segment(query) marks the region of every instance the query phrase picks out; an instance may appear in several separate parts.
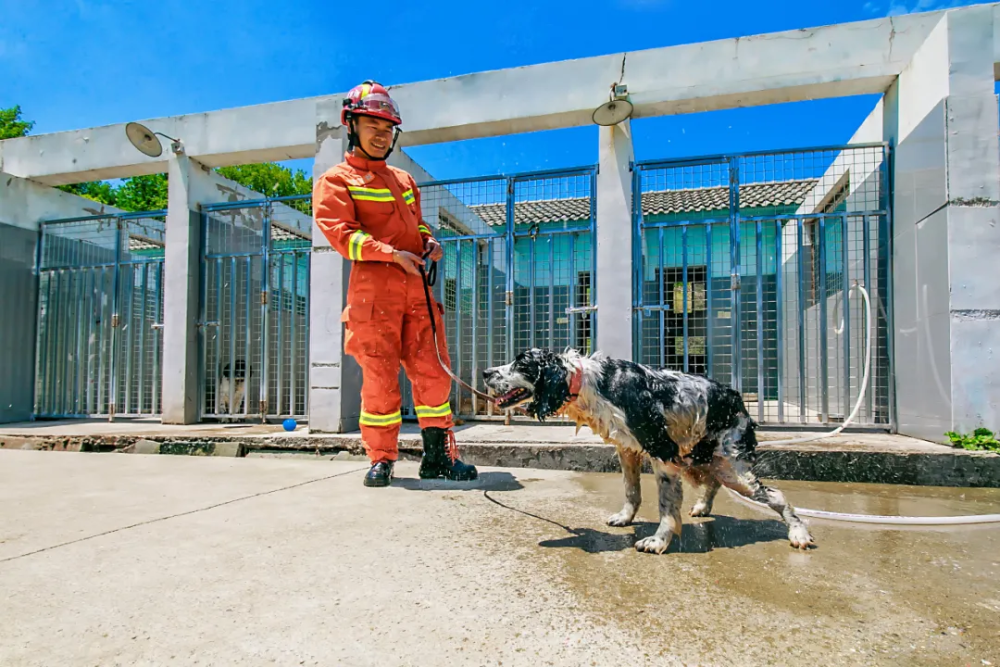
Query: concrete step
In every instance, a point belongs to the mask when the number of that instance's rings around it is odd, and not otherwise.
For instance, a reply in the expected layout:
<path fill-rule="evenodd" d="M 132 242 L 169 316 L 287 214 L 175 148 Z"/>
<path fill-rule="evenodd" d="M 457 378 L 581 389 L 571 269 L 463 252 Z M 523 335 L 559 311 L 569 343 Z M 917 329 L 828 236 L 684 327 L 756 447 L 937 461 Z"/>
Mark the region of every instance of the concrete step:
<path fill-rule="evenodd" d="M 962 487 L 1000 487 L 1000 455 L 984 452 L 972 452 L 887 433 L 850 433 L 827 439 L 805 443 L 783 444 L 779 441 L 816 434 L 761 431 L 757 474 L 772 479 Z M 150 422 L 119 422 L 37 422 L 0 428 L 0 448 L 218 456 L 307 456 L 344 459 L 364 458 L 360 433 L 333 434 L 313 433 L 303 427 L 289 433 L 274 425 L 213 425 L 173 426 Z M 584 427 L 578 433 L 574 427 L 524 424 L 472 423 L 455 428 L 463 461 L 478 465 L 611 473 L 620 470 L 615 451 Z M 415 424 L 405 424 L 400 435 L 400 458 L 417 459 L 422 451 L 419 430 Z"/>

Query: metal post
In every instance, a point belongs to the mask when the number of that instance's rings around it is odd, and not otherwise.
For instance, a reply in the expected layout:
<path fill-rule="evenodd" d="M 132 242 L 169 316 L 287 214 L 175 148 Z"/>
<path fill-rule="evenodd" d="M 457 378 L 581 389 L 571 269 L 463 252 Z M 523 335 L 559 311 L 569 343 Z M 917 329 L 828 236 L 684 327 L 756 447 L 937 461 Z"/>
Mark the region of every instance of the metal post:
<path fill-rule="evenodd" d="M 666 305 L 665 296 L 665 271 L 664 248 L 664 228 L 659 226 L 658 230 L 658 305 L 660 306 L 658 314 L 659 320 L 659 367 L 663 369 L 666 365 L 666 348 L 667 342 L 665 336 L 665 309 Z"/>
<path fill-rule="evenodd" d="M 683 322 L 683 372 L 689 372 L 689 311 L 688 288 L 689 284 L 688 271 L 688 227 L 685 223 L 681 230 L 682 234 L 682 282 L 683 294 L 682 298 L 683 306 L 682 318 Z"/>
<path fill-rule="evenodd" d="M 548 337 L 549 339 L 548 346 L 551 350 L 556 348 L 555 331 L 555 321 L 554 314 L 555 310 L 554 297 L 555 275 L 554 252 L 555 236 L 548 236 L 549 254 L 549 272 L 550 276 L 548 302 L 548 326 L 549 330 Z"/>
<path fill-rule="evenodd" d="M 299 363 L 297 352 L 297 329 L 299 297 L 298 292 L 299 258 L 306 256 L 302 250 L 296 250 L 292 256 L 293 261 L 291 294 L 292 300 L 290 311 L 289 333 L 290 343 L 289 382 L 289 415 L 298 416 L 296 401 L 296 372 L 303 365 Z M 308 366 L 305 367 L 308 372 Z"/>
<path fill-rule="evenodd" d="M 776 310 L 777 362 L 777 423 L 784 423 L 784 404 L 785 400 L 784 383 L 784 373 L 785 369 L 784 358 L 785 354 L 784 345 L 785 341 L 783 317 L 784 303 L 783 280 L 784 265 L 782 252 L 782 241 L 784 227 L 780 221 L 775 221 L 775 228 L 776 233 L 775 250 Z"/>
<path fill-rule="evenodd" d="M 818 222 L 819 228 L 817 258 L 818 256 L 819 288 L 818 298 L 820 313 L 820 320 L 818 328 L 819 335 L 820 369 L 821 411 L 821 421 L 826 424 L 829 420 L 829 383 L 828 365 L 827 298 L 825 242 L 826 226 L 824 217 L 820 217 Z"/>
<path fill-rule="evenodd" d="M 598 277 L 597 273 L 596 230 L 596 209 L 597 203 L 596 199 L 598 170 L 595 166 L 591 171 L 590 188 L 590 209 L 589 240 L 590 256 L 591 262 L 589 292 L 590 296 L 585 304 L 594 308 L 582 314 L 590 320 L 591 341 L 596 341 L 598 319 L 595 301 L 597 292 Z M 576 273 L 575 234 L 570 236 L 572 265 L 569 282 L 573 283 Z M 633 190 L 633 199 L 639 198 L 637 191 Z M 571 316 L 571 321 L 575 323 L 574 316 Z M 630 233 L 634 231 L 630 225 Z M 589 348 L 583 352 L 590 352 Z M 571 345 L 575 342 L 571 339 Z M 594 348 L 592 343 L 589 347 Z M 634 237 L 632 243 L 634 247 Z"/>
<path fill-rule="evenodd" d="M 705 344 L 707 356 L 707 376 L 714 379 L 715 377 L 714 366 L 714 327 L 715 313 L 713 309 L 712 266 L 712 223 L 705 224 L 706 240 L 706 302 L 707 313 L 706 336 Z"/>
<path fill-rule="evenodd" d="M 117 361 L 118 339 L 117 331 L 119 323 L 119 288 L 122 252 L 122 221 L 119 217 L 115 221 L 116 232 L 114 269 L 113 273 L 112 304 L 112 325 L 110 346 L 111 350 L 109 362 L 110 385 L 109 390 L 109 421 L 113 421 L 115 416 L 115 409 L 117 397 Z"/>
<path fill-rule="evenodd" d="M 99 414 L 109 402 L 108 392 L 110 388 L 106 381 L 108 379 L 107 368 L 108 355 L 104 354 L 109 341 L 110 307 L 106 308 L 102 298 L 100 305 L 100 318 L 99 343 L 97 352 L 99 369 L 98 374 L 98 387 L 97 396 L 98 404 L 95 408 L 95 413 Z M 100 291 L 103 295 L 108 281 L 108 267 L 101 267 L 101 286 Z M 51 285 L 51 274 L 50 276 L 50 287 Z"/>
<path fill-rule="evenodd" d="M 764 319 L 763 298 L 763 247 L 762 222 L 758 220 L 755 226 L 756 280 L 756 303 L 757 365 L 757 395 L 758 421 L 763 423 L 765 419 L 764 401 L 765 397 L 764 372 L 764 330 L 763 323 Z"/>
<path fill-rule="evenodd" d="M 494 351 L 495 339 L 494 319 L 495 301 L 493 278 L 494 271 L 493 268 L 493 263 L 495 255 L 493 238 L 486 238 L 487 250 L 487 314 L 487 322 L 488 326 L 487 339 L 488 343 L 487 352 L 487 359 L 488 369 L 494 366 L 495 349 Z M 493 416 L 493 402 L 487 402 L 486 408 L 488 416 Z"/>
<path fill-rule="evenodd" d="M 570 270 L 568 279 L 569 289 L 568 304 L 570 308 L 576 307 L 576 291 L 578 287 L 577 280 L 576 243 L 576 234 L 570 234 L 569 239 Z M 568 327 L 567 331 L 568 341 L 568 347 L 577 348 L 577 313 L 571 313 L 568 313 Z M 589 317 L 589 312 L 580 314 L 585 317 Z M 591 281 L 593 278 L 593 272 L 591 272 Z M 586 349 L 582 352 L 586 353 Z"/>
<path fill-rule="evenodd" d="M 236 332 L 237 326 L 236 311 L 237 261 L 236 257 L 231 257 L 230 262 L 230 283 L 229 288 L 230 294 L 229 339 L 229 353 L 227 362 L 230 367 L 230 373 L 232 373 L 236 352 Z M 228 413 L 231 417 L 234 413 L 234 382 L 229 382 Z M 246 302 L 246 309 L 249 310 L 250 289 L 248 284 L 244 296 Z M 220 371 L 226 367 L 220 362 Z M 246 327 L 249 329 L 249 322 Z M 249 330 L 247 334 L 249 338 Z"/>
<path fill-rule="evenodd" d="M 83 277 L 84 268 L 75 268 L 72 272 L 73 295 L 75 332 L 73 366 L 73 381 L 71 386 L 73 413 L 79 416 L 82 412 L 80 404 L 81 358 L 83 315 L 82 317 L 83 305 Z"/>
<path fill-rule="evenodd" d="M 894 170 L 890 167 L 894 162 L 893 147 L 888 144 L 883 144 L 881 171 L 882 177 L 880 192 L 881 208 L 885 213 L 880 218 L 879 242 L 884 238 L 886 245 L 886 279 L 884 287 L 880 284 L 879 292 L 885 293 L 887 374 L 888 402 L 888 422 L 893 433 L 897 432 L 896 407 L 894 340 L 894 280 L 893 276 L 894 256 L 894 229 L 892 195 L 894 188 Z M 872 299 L 873 303 L 873 320 L 877 323 L 877 314 L 876 299 Z M 876 332 L 881 328 L 876 323 Z"/>
<path fill-rule="evenodd" d="M 152 386 L 152 405 L 154 414 L 161 414 L 161 399 L 160 380 L 162 372 L 161 352 L 162 340 L 161 332 L 163 328 L 158 328 L 154 330 L 154 348 Z M 161 261 L 156 264 L 156 291 L 155 322 L 163 324 L 163 275 L 164 265 Z"/>
<path fill-rule="evenodd" d="M 803 251 L 803 222 L 801 218 L 796 218 L 797 230 L 797 253 L 799 269 L 798 274 L 798 295 L 797 312 L 799 371 L 799 386 L 800 422 L 805 423 L 807 419 L 806 410 L 807 399 L 806 374 L 806 354 L 805 345 L 806 341 L 804 321 L 805 311 L 805 261 Z"/>
<path fill-rule="evenodd" d="M 252 351 L 251 340 L 253 331 L 252 320 L 254 294 L 252 290 L 253 260 L 251 255 L 244 258 L 245 267 L 244 271 L 246 291 L 245 310 L 244 316 L 245 320 L 245 334 L 243 355 L 248 377 L 252 361 Z M 249 418 L 251 411 L 249 404 L 252 384 L 247 376 L 243 401 L 243 418 Z M 262 363 L 266 357 L 267 350 L 263 343 L 263 331 L 258 339 L 258 349 L 261 353 Z M 257 296 L 258 302 L 264 307 L 263 303 L 266 292 L 261 291 Z M 261 386 L 266 382 L 266 374 L 262 371 Z M 261 388 L 258 392 L 258 399 L 260 399 Z"/>
<path fill-rule="evenodd" d="M 285 267 L 286 253 L 275 254 L 275 259 L 279 260 L 278 269 L 277 312 L 275 317 L 276 321 L 277 335 L 276 358 L 277 367 L 276 372 L 276 407 L 275 414 L 281 416 L 284 412 L 283 374 L 285 353 L 284 334 L 285 290 Z M 288 365 L 293 368 L 293 362 Z"/>
<path fill-rule="evenodd" d="M 311 332 L 309 317 L 310 316 L 311 290 L 311 283 L 308 277 L 311 271 L 311 251 L 306 251 L 302 254 L 307 258 L 307 275 L 304 282 L 305 290 L 305 305 L 303 325 L 305 329 L 305 339 L 302 352 L 303 356 L 303 365 L 305 372 L 303 387 L 304 397 L 303 410 L 303 414 L 307 413 L 309 404 L 310 383 L 308 380 L 310 366 L 309 361 L 309 339 Z"/>
<path fill-rule="evenodd" d="M 94 355 L 92 350 L 94 338 L 94 316 L 95 300 L 94 296 L 97 291 L 97 273 L 98 269 L 95 267 L 88 270 L 89 284 L 86 302 L 87 329 L 86 344 L 87 353 L 86 368 L 86 388 L 84 393 L 85 413 L 90 414 L 96 411 L 95 399 L 93 389 L 93 361 Z"/>
<path fill-rule="evenodd" d="M 742 391 L 741 310 L 740 257 L 740 208 L 739 185 L 739 159 L 734 157 L 728 159 L 729 167 L 729 197 L 731 280 L 732 297 L 731 306 L 732 374 L 732 387 L 738 391 Z"/>
<path fill-rule="evenodd" d="M 843 321 L 842 333 L 844 349 L 844 355 L 843 368 L 844 372 L 843 399 L 843 406 L 842 410 L 845 420 L 851 411 L 851 378 L 850 347 L 851 325 L 849 297 L 850 293 L 850 264 L 848 218 L 842 214 L 841 219 L 843 258 Z"/>
<path fill-rule="evenodd" d="M 262 208 L 261 253 L 261 291 L 260 295 L 261 331 L 261 353 L 262 367 L 259 392 L 259 415 L 262 423 L 266 420 L 269 404 L 268 394 L 270 375 L 270 345 L 269 315 L 270 275 L 271 231 L 272 204 L 268 201 Z M 249 413 L 249 398 L 247 398 L 247 412 Z"/>
<path fill-rule="evenodd" d="M 507 266 L 505 303 L 507 327 L 507 361 L 512 361 L 514 357 L 515 320 L 514 321 L 515 259 L 514 232 L 515 222 L 515 182 L 513 178 L 507 178 L 506 218 L 506 260 Z"/>
<path fill-rule="evenodd" d="M 536 261 L 535 256 L 536 238 L 529 235 L 528 240 L 529 257 L 528 264 L 528 286 L 529 308 L 529 341 L 530 347 L 536 347 Z"/>
<path fill-rule="evenodd" d="M 478 343 L 479 295 L 481 256 L 481 248 L 478 240 L 471 240 L 470 242 L 473 253 L 472 292 L 472 311 L 471 360 L 472 368 L 470 384 L 475 386 L 477 382 L 478 370 Z M 472 415 L 478 415 L 478 400 L 476 394 L 471 394 Z"/>
<path fill-rule="evenodd" d="M 141 269 L 142 275 L 142 313 L 140 319 L 140 327 L 138 353 L 139 360 L 137 410 L 139 414 L 143 414 L 144 404 L 145 376 L 147 369 L 145 350 L 145 345 L 147 334 L 148 300 L 148 283 L 150 263 L 145 262 L 136 266 Z"/>
<path fill-rule="evenodd" d="M 635 166 L 632 172 L 632 228 L 633 240 L 632 244 L 633 323 L 633 349 L 635 360 L 641 363 L 645 362 L 643 337 L 644 325 L 644 312 L 642 307 L 645 301 L 643 282 L 645 265 L 644 246 L 645 239 L 643 225 L 643 216 L 641 203 L 642 197 L 642 167 Z M 592 256 L 596 262 L 596 233 L 592 238 Z M 596 263 L 591 275 L 596 276 Z"/>
<path fill-rule="evenodd" d="M 453 367 L 457 377 L 462 378 L 462 241 L 457 241 L 456 246 L 455 310 L 455 320 L 456 332 L 454 349 L 456 353 L 453 360 Z M 453 413 L 461 414 L 463 391 L 456 383 L 455 392 L 457 406 Z"/>
<path fill-rule="evenodd" d="M 870 270 L 871 262 L 869 216 L 865 215 L 862 222 L 863 230 L 863 273 L 864 289 L 870 292 L 871 280 Z M 871 377 L 867 388 L 865 401 L 866 407 L 866 416 L 870 421 L 874 421 L 874 414 L 872 408 L 872 402 Z M 867 336 L 867 327 L 871 325 L 863 320 L 862 339 L 862 346 Z M 875 322 L 876 313 L 872 311 L 871 316 L 872 319 L 871 324 Z M 862 315 L 864 312 L 864 306 L 862 302 Z M 875 358 L 874 353 L 870 357 Z M 873 344 L 877 341 L 873 340 Z"/>

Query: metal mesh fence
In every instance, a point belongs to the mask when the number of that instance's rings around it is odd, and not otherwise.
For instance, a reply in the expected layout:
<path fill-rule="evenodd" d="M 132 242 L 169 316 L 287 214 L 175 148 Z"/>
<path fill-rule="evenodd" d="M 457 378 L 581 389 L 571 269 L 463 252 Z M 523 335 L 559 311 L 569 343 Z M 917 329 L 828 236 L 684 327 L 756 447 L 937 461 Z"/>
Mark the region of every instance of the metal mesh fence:
<path fill-rule="evenodd" d="M 593 258 L 593 170 L 429 183 L 421 186 L 422 213 L 444 250 L 435 291 L 445 310 L 444 320 L 453 372 L 471 385 L 480 387 L 483 369 L 505 363 L 530 346 L 560 349 L 572 346 L 584 351 L 593 351 L 595 282 Z M 495 407 L 454 386 L 451 401 L 453 412 L 463 417 L 493 417 Z M 403 373 L 403 414 L 412 418 L 412 391 Z"/>
<path fill-rule="evenodd" d="M 163 271 L 165 240 L 165 211 L 115 216 L 106 216 L 44 222 L 39 257 L 39 300 L 35 414 L 39 417 L 156 416 L 161 410 Z"/>
<path fill-rule="evenodd" d="M 206 207 L 203 217 L 204 247 L 201 302 L 203 417 L 224 419 L 306 417 L 308 400 L 309 282 L 311 242 L 311 204 L 309 195 Z"/>
<path fill-rule="evenodd" d="M 637 183 L 642 209 L 637 211 L 639 245 L 635 260 L 641 262 L 636 340 L 638 360 L 651 365 L 707 375 L 740 389 L 754 418 L 763 423 L 833 424 L 846 418 L 857 399 L 864 368 L 865 321 L 860 294 L 850 288 L 857 282 L 871 293 L 874 320 L 871 379 L 855 423 L 875 425 L 891 424 L 888 337 L 886 149 L 882 144 L 742 156 L 680 163 L 639 164 Z"/>

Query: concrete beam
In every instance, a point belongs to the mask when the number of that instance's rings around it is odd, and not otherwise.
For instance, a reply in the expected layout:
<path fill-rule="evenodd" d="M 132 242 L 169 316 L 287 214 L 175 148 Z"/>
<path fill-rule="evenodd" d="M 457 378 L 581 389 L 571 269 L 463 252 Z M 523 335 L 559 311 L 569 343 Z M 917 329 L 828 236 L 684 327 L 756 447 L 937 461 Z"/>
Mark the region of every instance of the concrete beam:
<path fill-rule="evenodd" d="M 465 75 L 392 87 L 406 119 L 400 147 L 591 124 L 591 111 L 607 99 L 610 82 L 623 80 L 628 84 L 637 118 L 848 95 L 884 92 L 946 13 L 942 11 L 601 56 Z M 209 166 L 311 157 L 315 146 L 315 121 L 318 105 L 339 105 L 342 94 L 144 121 L 150 128 L 182 139 L 188 155 Z M 165 171 L 168 155 L 147 159 L 126 141 L 123 124 L 0 141 L 0 170 L 54 184 Z M 946 12 L 959 15 L 971 8 L 960 8 Z M 327 121 L 332 128 L 338 121 L 335 114 Z"/>

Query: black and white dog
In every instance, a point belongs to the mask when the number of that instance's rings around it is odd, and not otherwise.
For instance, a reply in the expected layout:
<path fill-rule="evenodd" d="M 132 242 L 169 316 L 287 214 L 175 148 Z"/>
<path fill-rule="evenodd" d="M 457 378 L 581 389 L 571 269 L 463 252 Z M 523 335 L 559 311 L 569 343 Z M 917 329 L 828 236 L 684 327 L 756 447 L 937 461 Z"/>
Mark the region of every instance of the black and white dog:
<path fill-rule="evenodd" d="M 216 391 L 218 413 L 232 415 L 225 421 L 232 421 L 237 413 L 243 410 L 243 405 L 246 395 L 247 382 L 252 375 L 252 367 L 248 368 L 243 359 L 238 359 L 232 364 L 226 364 L 219 373 Z M 230 405 L 230 395 L 232 391 L 232 405 Z"/>
<path fill-rule="evenodd" d="M 781 492 L 760 483 L 752 469 L 756 456 L 755 426 L 738 391 L 706 378 L 669 370 L 657 370 L 632 362 L 608 358 L 599 353 L 586 357 L 572 350 L 560 354 L 532 348 L 519 354 L 512 363 L 484 370 L 484 381 L 493 391 L 502 410 L 522 406 L 528 414 L 541 420 L 561 412 L 580 425 L 585 425 L 617 449 L 624 478 L 625 502 L 623 509 L 606 520 L 612 526 L 630 525 L 641 503 L 640 477 L 643 455 L 649 456 L 658 482 L 660 523 L 654 535 L 638 541 L 634 547 L 639 551 L 661 554 L 667 549 L 674 534 L 681 535 L 682 476 L 702 491 L 690 516 L 708 516 L 721 484 L 778 512 L 788 527 L 791 546 L 805 550 L 815 543 L 808 530 Z"/>

